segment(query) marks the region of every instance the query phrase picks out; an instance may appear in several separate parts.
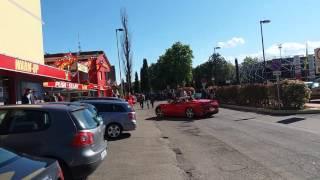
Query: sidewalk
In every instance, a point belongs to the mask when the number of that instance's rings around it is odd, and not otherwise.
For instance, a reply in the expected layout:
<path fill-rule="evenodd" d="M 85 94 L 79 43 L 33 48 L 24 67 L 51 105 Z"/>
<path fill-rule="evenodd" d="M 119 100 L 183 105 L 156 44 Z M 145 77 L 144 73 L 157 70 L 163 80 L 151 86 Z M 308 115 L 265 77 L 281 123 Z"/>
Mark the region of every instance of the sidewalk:
<path fill-rule="evenodd" d="M 141 110 L 137 107 L 136 111 L 137 115 L 137 130 L 131 132 L 131 138 L 127 133 L 124 139 L 109 141 L 109 148 L 108 155 L 104 162 L 100 166 L 93 175 L 90 176 L 89 179 L 100 179 L 117 180 L 121 179 L 154 180 L 179 180 L 185 179 L 183 171 L 177 167 L 176 155 L 173 151 L 169 149 L 166 139 L 162 138 L 160 130 L 155 125 L 154 121 L 149 121 L 144 119 L 154 116 L 153 110 Z"/>

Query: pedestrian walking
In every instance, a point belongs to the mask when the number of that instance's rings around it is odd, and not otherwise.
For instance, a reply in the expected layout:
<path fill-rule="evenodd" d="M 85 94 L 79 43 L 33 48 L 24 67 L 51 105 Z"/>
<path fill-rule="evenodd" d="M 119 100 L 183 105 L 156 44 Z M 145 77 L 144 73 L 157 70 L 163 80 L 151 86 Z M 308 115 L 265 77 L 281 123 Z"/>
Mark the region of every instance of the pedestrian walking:
<path fill-rule="evenodd" d="M 145 98 L 144 94 L 141 94 L 140 97 L 140 102 L 139 100 L 140 104 L 140 106 L 143 110 L 144 107 L 144 104 Z"/>
<path fill-rule="evenodd" d="M 46 91 L 44 94 L 44 99 L 43 97 L 44 102 L 50 102 L 51 100 L 51 99 L 48 93 Z"/>
<path fill-rule="evenodd" d="M 23 97 L 22 95 L 21 102 L 23 104 L 31 104 L 30 100 L 29 96 L 30 98 L 30 89 L 28 88 L 26 89 L 25 90 Z"/>
<path fill-rule="evenodd" d="M 64 97 L 59 93 L 57 95 L 57 100 L 60 102 L 64 101 Z"/>
<path fill-rule="evenodd" d="M 149 105 L 150 97 L 148 93 L 146 96 L 146 101 L 145 99 L 148 110 L 150 107 L 150 103 Z"/>
<path fill-rule="evenodd" d="M 131 94 L 130 92 L 129 92 L 125 99 L 126 99 L 126 100 L 131 107 L 135 106 L 134 105 L 134 98 Z"/>
<path fill-rule="evenodd" d="M 155 95 L 154 97 L 153 93 L 150 97 L 150 100 L 152 108 L 154 108 Z"/>

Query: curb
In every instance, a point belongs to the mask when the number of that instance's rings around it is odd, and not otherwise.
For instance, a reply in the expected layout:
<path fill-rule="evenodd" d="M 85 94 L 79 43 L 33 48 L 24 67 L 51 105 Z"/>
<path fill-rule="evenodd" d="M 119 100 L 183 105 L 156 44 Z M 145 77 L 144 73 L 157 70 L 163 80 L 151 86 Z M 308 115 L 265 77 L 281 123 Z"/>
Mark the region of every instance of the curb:
<path fill-rule="evenodd" d="M 320 109 L 313 109 L 295 110 L 276 110 L 261 108 L 252 107 L 242 106 L 233 105 L 221 104 L 220 107 L 230 109 L 242 111 L 246 111 L 259 113 L 273 115 L 286 115 L 303 114 L 320 114 Z"/>

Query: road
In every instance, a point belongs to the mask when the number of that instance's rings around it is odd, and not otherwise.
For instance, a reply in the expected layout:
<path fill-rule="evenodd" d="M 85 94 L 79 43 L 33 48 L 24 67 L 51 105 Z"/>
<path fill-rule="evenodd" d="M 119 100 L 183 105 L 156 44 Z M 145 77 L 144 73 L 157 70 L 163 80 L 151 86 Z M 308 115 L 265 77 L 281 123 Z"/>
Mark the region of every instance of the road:
<path fill-rule="evenodd" d="M 320 132 L 318 120 L 320 119 L 320 115 L 278 116 L 273 116 L 223 109 L 218 114 L 211 118 L 190 121 L 183 118 L 166 118 L 157 122 L 152 110 L 138 110 L 137 110 L 140 127 L 132 133 L 130 137 L 110 142 L 109 157 L 89 179 L 196 179 L 294 179 L 320 179 Z"/>

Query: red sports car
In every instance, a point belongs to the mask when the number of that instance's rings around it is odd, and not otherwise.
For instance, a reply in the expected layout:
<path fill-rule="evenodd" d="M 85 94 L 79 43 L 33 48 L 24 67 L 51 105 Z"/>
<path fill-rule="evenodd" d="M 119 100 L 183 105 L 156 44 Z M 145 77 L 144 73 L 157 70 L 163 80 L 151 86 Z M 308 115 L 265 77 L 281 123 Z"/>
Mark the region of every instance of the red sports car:
<path fill-rule="evenodd" d="M 201 99 L 197 100 L 193 99 L 192 100 L 186 99 L 180 99 L 166 104 L 161 104 L 157 106 L 155 111 L 158 118 L 159 117 L 167 116 L 182 117 L 192 118 L 197 117 L 208 117 L 219 112 L 219 105 L 217 100 Z"/>

